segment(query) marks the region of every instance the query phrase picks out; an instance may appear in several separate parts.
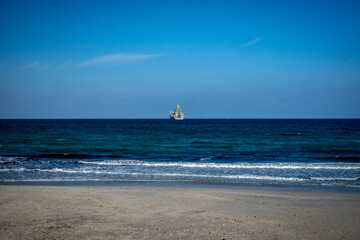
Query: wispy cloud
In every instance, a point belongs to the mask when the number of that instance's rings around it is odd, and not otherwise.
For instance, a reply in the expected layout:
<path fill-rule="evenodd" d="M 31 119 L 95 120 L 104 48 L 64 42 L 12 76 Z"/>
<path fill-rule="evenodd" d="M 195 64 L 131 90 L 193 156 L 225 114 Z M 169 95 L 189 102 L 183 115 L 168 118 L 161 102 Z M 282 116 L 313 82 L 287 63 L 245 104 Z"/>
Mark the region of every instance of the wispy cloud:
<path fill-rule="evenodd" d="M 242 48 L 250 46 L 262 40 L 262 37 L 257 37 L 251 41 L 248 42 L 240 46 L 242 47 Z"/>
<path fill-rule="evenodd" d="M 67 66 L 71 63 L 71 61 L 67 61 L 62 64 L 57 67 L 59 68 L 63 68 Z"/>
<path fill-rule="evenodd" d="M 40 68 L 43 70 L 47 69 L 52 65 L 50 64 L 44 64 L 46 65 L 42 65 Z"/>
<path fill-rule="evenodd" d="M 94 65 L 110 63 L 121 63 L 135 61 L 144 59 L 151 58 L 163 55 L 164 54 L 146 54 L 126 53 L 118 53 L 116 54 L 110 54 L 97 57 L 93 58 L 94 59 L 84 61 L 79 63 L 77 66 L 81 67 Z"/>
<path fill-rule="evenodd" d="M 33 68 L 39 65 L 40 64 L 39 61 L 35 60 L 34 62 L 27 64 L 19 66 L 19 69 L 28 69 Z"/>

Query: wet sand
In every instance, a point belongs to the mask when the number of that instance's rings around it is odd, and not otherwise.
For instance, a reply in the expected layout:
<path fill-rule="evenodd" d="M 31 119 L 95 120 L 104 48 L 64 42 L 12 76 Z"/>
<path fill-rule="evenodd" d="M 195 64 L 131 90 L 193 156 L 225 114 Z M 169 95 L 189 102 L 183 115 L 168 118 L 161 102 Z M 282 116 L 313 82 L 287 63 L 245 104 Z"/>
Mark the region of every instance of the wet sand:
<path fill-rule="evenodd" d="M 360 239 L 360 194 L 341 193 L 337 192 L 275 190 L 259 189 L 188 187 L 124 186 L 3 186 L 0 189 L 0 239 L 272 239 Z"/>

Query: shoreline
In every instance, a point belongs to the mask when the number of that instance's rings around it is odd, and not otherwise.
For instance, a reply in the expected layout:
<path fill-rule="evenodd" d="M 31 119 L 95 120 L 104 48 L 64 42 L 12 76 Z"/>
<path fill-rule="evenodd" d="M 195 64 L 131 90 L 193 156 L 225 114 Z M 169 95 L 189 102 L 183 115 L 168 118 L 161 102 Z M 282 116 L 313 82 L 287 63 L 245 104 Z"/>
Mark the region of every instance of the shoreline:
<path fill-rule="evenodd" d="M 223 189 L 221 188 L 229 189 L 258 190 L 281 191 L 304 191 L 327 192 L 349 193 L 356 194 L 360 194 L 360 187 L 348 186 L 318 185 L 290 184 L 278 183 L 280 184 L 272 183 L 242 183 L 220 182 L 194 181 L 180 181 L 176 180 L 172 181 L 165 181 L 161 180 L 157 181 L 152 180 L 148 181 L 140 180 L 136 181 L 130 180 L 22 180 L 24 181 L 15 180 L 13 181 L 0 181 L 0 186 L 43 186 L 76 187 L 125 187 L 129 186 L 146 187 L 177 187 L 200 188 L 215 188 Z"/>
<path fill-rule="evenodd" d="M 351 193 L 320 191 L 293 190 L 285 188 L 233 188 L 177 185 L 171 186 L 145 186 L 141 184 L 111 186 L 68 186 L 30 185 L 0 185 L 0 238 L 5 239 L 165 239 L 352 239 L 359 239 L 360 235 L 360 195 Z"/>

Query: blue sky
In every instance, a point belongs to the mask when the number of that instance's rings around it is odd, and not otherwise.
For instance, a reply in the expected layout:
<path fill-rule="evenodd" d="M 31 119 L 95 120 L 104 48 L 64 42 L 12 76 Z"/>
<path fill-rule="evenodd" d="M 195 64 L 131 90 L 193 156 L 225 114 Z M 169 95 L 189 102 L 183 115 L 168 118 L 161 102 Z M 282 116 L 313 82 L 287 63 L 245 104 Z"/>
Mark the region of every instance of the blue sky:
<path fill-rule="evenodd" d="M 0 1 L 0 118 L 168 118 L 168 111 L 180 104 L 187 116 L 193 118 L 360 118 L 360 1 L 333 1 Z"/>

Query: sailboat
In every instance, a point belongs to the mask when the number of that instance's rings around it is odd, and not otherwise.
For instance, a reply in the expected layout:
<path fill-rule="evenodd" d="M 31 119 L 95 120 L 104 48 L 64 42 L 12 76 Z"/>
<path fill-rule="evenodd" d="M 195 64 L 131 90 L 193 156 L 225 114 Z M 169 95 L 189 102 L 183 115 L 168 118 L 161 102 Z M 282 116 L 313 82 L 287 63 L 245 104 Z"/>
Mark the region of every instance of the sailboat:
<path fill-rule="evenodd" d="M 172 111 L 170 109 L 170 119 L 179 120 L 183 120 L 184 118 L 184 114 L 181 109 L 178 103 L 177 107 L 178 108 Z"/>

